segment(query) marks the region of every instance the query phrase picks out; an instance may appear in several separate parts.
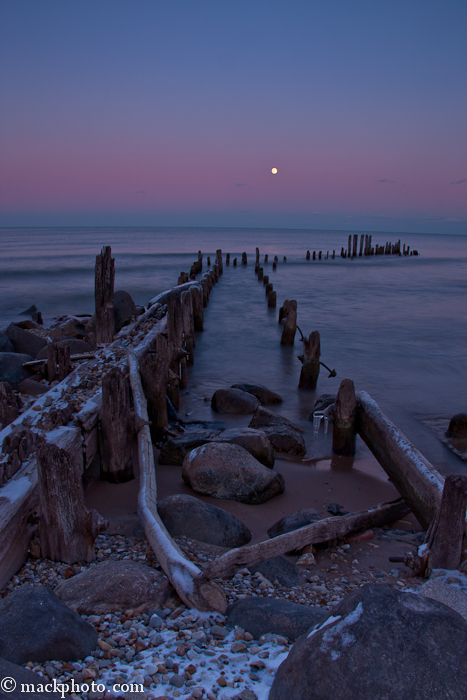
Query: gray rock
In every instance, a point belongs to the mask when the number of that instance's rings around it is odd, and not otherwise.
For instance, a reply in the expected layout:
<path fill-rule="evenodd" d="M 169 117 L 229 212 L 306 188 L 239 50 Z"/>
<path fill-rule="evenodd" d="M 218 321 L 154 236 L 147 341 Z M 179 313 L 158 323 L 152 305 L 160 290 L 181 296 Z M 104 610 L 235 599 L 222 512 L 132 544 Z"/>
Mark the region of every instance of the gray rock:
<path fill-rule="evenodd" d="M 231 627 L 238 626 L 253 635 L 254 639 L 259 639 L 263 634 L 274 633 L 286 637 L 291 641 L 304 634 L 315 625 L 322 623 L 330 614 L 318 607 L 296 604 L 282 598 L 259 598 L 246 598 L 238 600 L 227 609 L 226 625 Z"/>
<path fill-rule="evenodd" d="M 53 341 L 55 345 L 59 347 L 64 346 L 68 346 L 70 349 L 70 353 L 71 355 L 87 353 L 92 352 L 92 348 L 89 343 L 84 340 L 76 338 L 70 337 L 58 337 Z M 37 355 L 36 359 L 47 359 L 47 347 L 44 347 Z"/>
<path fill-rule="evenodd" d="M 325 409 L 334 403 L 336 399 L 336 395 L 326 394 L 321 394 L 317 399 L 314 405 L 312 413 L 310 415 L 310 419 L 311 419 L 313 412 L 319 410 L 323 410 Z"/>
<path fill-rule="evenodd" d="M 4 331 L 0 331 L 0 353 L 7 352 L 9 353 L 14 352 L 14 347 L 6 333 Z"/>
<path fill-rule="evenodd" d="M 48 587 L 25 584 L 15 589 L 0 601 L 0 657 L 17 664 L 23 664 L 29 661 L 42 662 L 50 659 L 66 661 L 74 661 L 84 658 L 97 648 L 97 633 L 93 626 L 86 622 L 55 595 Z"/>
<path fill-rule="evenodd" d="M 22 381 L 30 376 L 31 372 L 28 368 L 24 368 L 23 364 L 34 359 L 31 355 L 19 353 L 1 352 L 0 355 L 0 381 L 8 382 L 15 389 L 20 383 Z"/>
<path fill-rule="evenodd" d="M 35 380 L 31 378 L 28 378 L 23 380 L 19 383 L 17 388 L 19 392 L 32 396 L 40 396 L 49 391 L 50 387 Z"/>
<path fill-rule="evenodd" d="M 314 509 L 310 508 L 308 509 L 303 509 L 282 518 L 269 528 L 267 532 L 270 538 L 276 537 L 300 528 L 322 519 L 318 512 Z"/>
<path fill-rule="evenodd" d="M 284 490 L 284 480 L 282 476 L 273 470 L 263 466 L 243 448 L 237 445 L 221 443 L 210 443 L 195 449 L 185 457 L 182 470 L 183 479 L 197 492 L 217 498 L 224 498 L 254 505 L 263 503 Z"/>
<path fill-rule="evenodd" d="M 467 620 L 467 595 L 458 586 L 452 585 L 435 579 L 431 579 L 419 588 L 418 593 L 427 597 L 445 604 L 460 614 L 463 618 Z"/>
<path fill-rule="evenodd" d="M 242 522 L 226 511 L 211 504 L 206 503 L 192 496 L 184 494 L 175 494 L 167 497 L 158 502 L 157 507 L 160 516 L 166 528 L 173 537 L 186 536 L 207 543 L 224 547 L 239 547 L 249 542 L 253 535 Z"/>
<path fill-rule="evenodd" d="M 15 352 L 29 355 L 35 359 L 40 350 L 48 344 L 45 338 L 39 336 L 27 330 L 18 327 L 16 324 L 12 323 L 8 327 L 5 332 L 12 344 Z"/>
<path fill-rule="evenodd" d="M 5 679 L 13 679 L 15 685 L 15 689 L 10 691 L 6 689 L 12 687 L 12 683 L 7 680 L 6 685 L 0 687 L 5 687 L 6 692 L 0 689 L 0 700 L 31 700 L 61 700 L 61 693 L 57 692 L 46 692 L 44 686 L 49 680 L 28 669 L 10 662 L 4 659 L 0 658 L 0 680 L 5 683 Z M 27 691 L 23 692 L 21 689 L 23 684 L 27 684 Z"/>
<path fill-rule="evenodd" d="M 259 572 L 273 584 L 276 579 L 280 585 L 290 587 L 298 585 L 299 573 L 298 567 L 283 556 L 277 556 L 248 567 L 252 574 Z"/>
<path fill-rule="evenodd" d="M 87 318 L 82 318 L 71 316 L 61 316 L 52 324 L 49 330 L 49 336 L 53 339 L 58 339 L 62 337 L 72 337 L 78 339 L 84 339 L 86 328 Z"/>
<path fill-rule="evenodd" d="M 282 397 L 276 393 L 261 385 L 251 384 L 246 383 L 244 384 L 234 384 L 232 387 L 254 395 L 262 405 L 270 405 L 280 403 L 283 401 Z"/>
<path fill-rule="evenodd" d="M 270 410 L 260 406 L 256 411 L 249 425 L 250 428 L 255 428 L 263 430 L 269 439 L 275 451 L 298 456 L 303 456 L 306 452 L 305 442 L 300 428 L 284 417 Z"/>
<path fill-rule="evenodd" d="M 195 432 L 187 432 L 177 437 L 171 437 L 163 443 L 159 456 L 159 464 L 183 465 L 184 456 L 194 449 L 209 442 L 223 442 L 240 445 L 249 452 L 260 462 L 268 467 L 273 467 L 275 458 L 274 451 L 269 440 L 263 431 L 247 428 L 234 428 L 225 430 L 199 430 Z"/>
<path fill-rule="evenodd" d="M 450 421 L 448 428 L 446 432 L 446 437 L 451 438 L 467 438 L 467 413 L 460 413 L 453 416 Z"/>
<path fill-rule="evenodd" d="M 369 584 L 355 592 L 333 608 L 325 624 L 297 640 L 287 658 L 279 667 L 268 700 L 329 700 L 373 700 L 380 697 L 386 700 L 441 698 L 467 698 L 467 623 L 461 616 L 443 604 L 415 594 L 400 592 L 387 585 Z"/>
<path fill-rule="evenodd" d="M 243 414 L 253 413 L 260 405 L 258 399 L 249 393 L 236 389 L 220 389 L 215 392 L 212 398 L 211 405 L 212 409 L 218 413 Z"/>
<path fill-rule="evenodd" d="M 128 292 L 120 290 L 114 293 L 114 308 L 115 330 L 118 333 L 124 326 L 129 324 L 133 318 L 135 318 L 138 314 L 136 306 L 132 298 Z"/>
<path fill-rule="evenodd" d="M 173 592 L 172 588 L 165 575 L 145 565 L 129 560 L 107 560 L 90 568 L 86 571 L 60 583 L 55 590 L 56 595 L 69 606 L 81 614 L 89 614 L 102 615 L 118 611 L 122 612 L 130 608 L 148 609 L 158 607 L 164 608 Z"/>

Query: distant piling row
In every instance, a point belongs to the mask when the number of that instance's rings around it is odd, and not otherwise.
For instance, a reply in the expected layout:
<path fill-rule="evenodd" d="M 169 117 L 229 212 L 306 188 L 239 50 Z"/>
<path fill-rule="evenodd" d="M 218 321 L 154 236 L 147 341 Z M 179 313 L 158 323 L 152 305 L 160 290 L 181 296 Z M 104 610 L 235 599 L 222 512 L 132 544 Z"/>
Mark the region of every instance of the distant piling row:
<path fill-rule="evenodd" d="M 343 259 L 353 259 L 357 257 L 364 257 L 381 255 L 414 256 L 420 255 L 417 250 L 410 251 L 410 246 L 403 245 L 402 252 L 400 239 L 394 244 L 388 241 L 383 245 L 372 245 L 372 234 L 360 234 L 360 243 L 358 242 L 359 234 L 349 234 L 347 247 L 341 247 L 340 257 Z M 333 249 L 331 257 L 328 249 L 325 256 L 323 251 L 313 251 L 307 250 L 305 258 L 308 261 L 335 259 L 337 254 Z"/>
<path fill-rule="evenodd" d="M 259 248 L 256 248 L 255 269 L 255 274 L 257 275 L 258 281 L 262 281 L 265 288 L 265 292 L 267 301 L 268 308 L 276 308 L 277 298 L 276 292 L 273 289 L 273 284 L 269 280 L 269 276 L 264 274 L 264 269 L 260 265 L 260 255 Z M 276 270 L 277 257 L 276 255 L 273 265 L 273 270 Z M 267 253 L 264 257 L 264 263 L 268 264 L 268 256 Z"/>

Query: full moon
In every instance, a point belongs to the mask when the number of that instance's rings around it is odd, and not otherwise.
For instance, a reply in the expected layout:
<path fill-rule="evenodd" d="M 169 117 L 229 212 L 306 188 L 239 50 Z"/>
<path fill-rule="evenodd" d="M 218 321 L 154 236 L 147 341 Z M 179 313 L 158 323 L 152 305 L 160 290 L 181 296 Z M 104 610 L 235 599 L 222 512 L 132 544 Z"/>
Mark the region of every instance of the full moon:
<path fill-rule="evenodd" d="M 273 167 L 271 170 L 271 173 L 275 175 L 275 173 L 276 175 L 278 171 L 277 168 Z"/>

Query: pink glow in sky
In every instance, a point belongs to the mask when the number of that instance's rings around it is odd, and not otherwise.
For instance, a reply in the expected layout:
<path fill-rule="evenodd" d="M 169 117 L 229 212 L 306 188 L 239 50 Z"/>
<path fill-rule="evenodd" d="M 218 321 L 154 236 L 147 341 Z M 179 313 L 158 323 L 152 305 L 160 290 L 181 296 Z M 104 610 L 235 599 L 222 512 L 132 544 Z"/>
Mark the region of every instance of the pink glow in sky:
<path fill-rule="evenodd" d="M 101 1 L 97 4 L 51 0 L 36 3 L 25 1 L 1 5 L 0 54 L 1 67 L 0 158 L 0 225 L 86 225 L 101 224 L 344 227 L 356 227 L 460 233 L 467 232 L 466 59 L 464 31 L 467 7 L 463 2 L 376 3 L 362 0 L 351 7 L 347 2 L 286 2 L 190 3 L 179 0 L 166 4 Z"/>

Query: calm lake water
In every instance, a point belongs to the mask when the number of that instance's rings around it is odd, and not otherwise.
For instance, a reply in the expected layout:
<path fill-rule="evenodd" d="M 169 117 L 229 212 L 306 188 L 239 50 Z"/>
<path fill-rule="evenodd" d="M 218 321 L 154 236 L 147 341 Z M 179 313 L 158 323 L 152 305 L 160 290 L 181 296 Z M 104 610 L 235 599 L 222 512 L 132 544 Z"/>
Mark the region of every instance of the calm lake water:
<path fill-rule="evenodd" d="M 206 312 L 205 332 L 199 335 L 189 391 L 199 402 L 217 388 L 248 380 L 266 385 L 284 395 L 283 414 L 305 425 L 317 394 L 336 392 L 342 377 L 352 377 L 357 390 L 367 390 L 384 411 L 441 471 L 463 471 L 463 463 L 448 452 L 418 417 L 467 411 L 467 314 L 466 291 L 467 269 L 467 236 L 373 233 L 373 244 L 399 240 L 420 252 L 420 256 L 401 258 L 394 256 L 306 262 L 306 250 L 338 251 L 347 244 L 348 231 L 123 228 L 65 228 L 61 229 L 0 229 L 0 329 L 23 317 L 18 314 L 34 303 L 42 313 L 46 324 L 59 314 L 93 313 L 94 260 L 103 245 L 111 245 L 116 264 L 115 288 L 127 290 L 138 304 L 146 304 L 156 294 L 176 284 L 180 271 L 188 271 L 199 249 L 213 257 L 217 247 L 240 259 L 243 250 L 249 253 L 248 267 L 226 267 Z M 298 324 L 307 336 L 312 330 L 320 330 L 322 360 L 337 371 L 337 377 L 330 380 L 322 369 L 316 393 L 297 391 L 301 345 L 297 336 L 294 348 L 281 348 L 277 310 L 267 310 L 264 288 L 254 275 L 255 246 L 271 260 L 264 268 L 277 292 L 278 308 L 286 298 L 298 300 Z M 279 255 L 277 271 L 272 270 L 272 258 Z"/>

